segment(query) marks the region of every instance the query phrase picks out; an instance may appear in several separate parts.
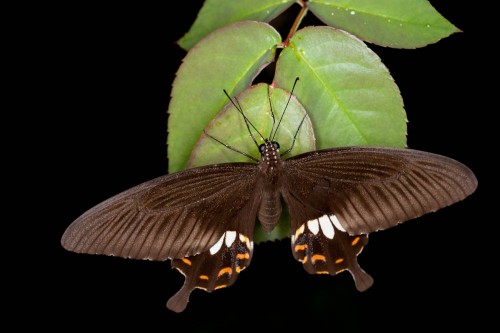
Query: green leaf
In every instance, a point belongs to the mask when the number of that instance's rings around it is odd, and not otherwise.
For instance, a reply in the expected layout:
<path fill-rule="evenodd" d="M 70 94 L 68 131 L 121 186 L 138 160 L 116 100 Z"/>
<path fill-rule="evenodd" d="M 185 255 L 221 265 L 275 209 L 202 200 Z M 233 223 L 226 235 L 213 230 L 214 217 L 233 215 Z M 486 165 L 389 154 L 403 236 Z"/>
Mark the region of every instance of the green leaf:
<path fill-rule="evenodd" d="M 272 131 L 278 129 L 274 138 L 280 145 L 282 153 L 291 147 L 295 134 L 296 140 L 290 153 L 287 158 L 304 152 L 316 150 L 314 134 L 311 121 L 308 117 L 304 118 L 306 111 L 293 95 L 288 103 L 290 92 L 279 88 L 275 88 L 264 83 L 260 83 L 247 89 L 237 96 L 237 100 L 245 115 L 256 128 L 251 131 L 259 145 L 272 136 Z M 209 135 L 234 148 L 255 158 L 260 160 L 260 154 L 246 127 L 243 117 L 230 101 L 205 129 Z M 193 151 L 188 166 L 193 167 L 217 163 L 232 162 L 248 162 L 255 163 L 251 159 L 228 148 L 203 133 Z M 282 239 L 290 236 L 290 220 L 285 207 L 276 228 L 270 233 L 265 232 L 257 223 L 253 239 L 257 243 L 270 240 Z M 278 123 L 285 109 L 286 111 L 278 127 Z M 299 124 L 303 121 L 299 131 Z"/>
<path fill-rule="evenodd" d="M 188 50 L 203 37 L 215 30 L 228 24 L 239 21 L 250 20 L 269 22 L 292 5 L 296 0 L 240 0 L 236 1 L 232 0 L 206 0 L 203 5 L 195 21 L 190 29 L 177 43 L 184 49 Z"/>
<path fill-rule="evenodd" d="M 427 0 L 309 0 L 308 5 L 309 9 L 326 24 L 345 30 L 368 42 L 383 46 L 398 48 L 419 48 L 438 41 L 460 30 L 438 13 Z"/>
<path fill-rule="evenodd" d="M 203 130 L 227 102 L 227 96 L 222 92 L 225 88 L 231 96 L 240 92 L 250 85 L 254 77 L 267 65 L 274 60 L 276 46 L 281 43 L 281 38 L 278 32 L 268 24 L 259 22 L 246 21 L 232 24 L 216 31 L 206 37 L 188 52 L 176 75 L 173 85 L 168 112 L 168 145 L 169 173 L 185 169 L 187 161 L 194 146 Z"/>
<path fill-rule="evenodd" d="M 317 141 L 318 149 L 340 146 L 361 145 L 406 146 L 406 117 L 400 92 L 389 72 L 378 56 L 361 41 L 344 31 L 329 27 L 310 27 L 297 31 L 290 43 L 281 53 L 276 66 L 275 85 L 289 90 L 296 76 L 301 77 L 293 93 L 307 110 L 312 121 Z"/>

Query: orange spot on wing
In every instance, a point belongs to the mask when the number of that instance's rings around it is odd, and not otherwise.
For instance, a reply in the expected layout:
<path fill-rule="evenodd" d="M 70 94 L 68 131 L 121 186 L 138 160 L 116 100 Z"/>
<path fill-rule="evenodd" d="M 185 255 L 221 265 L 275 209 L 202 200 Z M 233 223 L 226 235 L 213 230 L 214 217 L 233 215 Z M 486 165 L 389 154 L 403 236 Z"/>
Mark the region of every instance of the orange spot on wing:
<path fill-rule="evenodd" d="M 305 250 L 307 248 L 307 244 L 302 244 L 304 245 L 296 245 L 294 249 L 296 253 L 297 252 L 303 250 Z"/>
<path fill-rule="evenodd" d="M 316 274 L 329 274 L 329 272 L 327 271 L 317 271 Z"/>
<path fill-rule="evenodd" d="M 318 260 L 320 260 L 326 262 L 326 257 L 324 255 L 316 254 L 312 256 L 311 259 L 313 263 L 317 261 Z"/>
<path fill-rule="evenodd" d="M 236 255 L 237 259 L 249 259 L 250 257 L 251 256 L 247 253 L 240 254 L 240 253 Z"/>
<path fill-rule="evenodd" d="M 186 264 L 190 266 L 192 265 L 192 264 L 191 260 L 190 260 L 186 258 L 182 258 L 181 260 Z"/>
<path fill-rule="evenodd" d="M 227 285 L 223 284 L 224 285 L 219 285 L 214 288 L 215 290 L 227 287 Z"/>
<path fill-rule="evenodd" d="M 232 273 L 232 268 L 230 267 L 226 267 L 224 268 L 223 268 L 219 271 L 218 276 L 220 276 L 227 273 L 227 274 L 231 275 Z"/>
<path fill-rule="evenodd" d="M 354 238 L 354 239 L 351 244 L 353 246 L 354 246 L 359 242 L 360 238 L 361 237 L 358 237 Z"/>
<path fill-rule="evenodd" d="M 335 263 L 338 264 L 344 261 L 344 259 L 342 258 L 340 258 L 336 260 Z"/>
<path fill-rule="evenodd" d="M 199 275 L 199 279 L 205 280 L 209 280 L 209 277 L 206 275 Z"/>

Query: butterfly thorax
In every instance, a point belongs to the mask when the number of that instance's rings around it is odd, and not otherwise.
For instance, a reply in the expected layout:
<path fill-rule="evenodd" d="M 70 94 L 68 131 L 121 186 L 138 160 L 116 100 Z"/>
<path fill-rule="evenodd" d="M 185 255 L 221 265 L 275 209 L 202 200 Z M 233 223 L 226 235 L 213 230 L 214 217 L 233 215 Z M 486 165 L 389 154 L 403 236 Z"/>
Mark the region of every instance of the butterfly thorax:
<path fill-rule="evenodd" d="M 278 175 L 283 163 L 279 151 L 280 146 L 278 142 L 266 140 L 267 141 L 259 146 L 259 150 L 261 155 L 261 159 L 259 165 L 260 169 L 264 176 L 267 180 L 273 183 L 277 182 Z"/>
<path fill-rule="evenodd" d="M 259 168 L 261 172 L 261 176 L 263 181 L 263 190 L 258 214 L 259 220 L 264 230 L 271 232 L 277 224 L 282 210 L 280 194 L 278 190 L 278 178 L 284 162 L 281 158 L 279 151 L 279 144 L 276 142 L 267 140 L 264 144 L 260 145 L 259 150 L 261 154 L 261 159 L 259 163 Z"/>

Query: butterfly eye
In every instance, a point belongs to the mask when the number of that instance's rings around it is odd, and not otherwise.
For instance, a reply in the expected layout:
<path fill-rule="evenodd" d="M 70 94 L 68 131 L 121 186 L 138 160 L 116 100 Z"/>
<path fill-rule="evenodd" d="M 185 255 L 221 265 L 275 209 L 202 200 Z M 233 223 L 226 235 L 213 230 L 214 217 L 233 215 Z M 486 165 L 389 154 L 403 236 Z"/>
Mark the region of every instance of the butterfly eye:
<path fill-rule="evenodd" d="M 259 147 L 259 151 L 261 154 L 265 152 L 266 148 L 266 145 L 265 144 L 261 144 Z"/>
<path fill-rule="evenodd" d="M 280 146 L 278 142 L 273 141 L 272 143 L 274 148 L 277 150 L 281 149 L 280 148 Z"/>

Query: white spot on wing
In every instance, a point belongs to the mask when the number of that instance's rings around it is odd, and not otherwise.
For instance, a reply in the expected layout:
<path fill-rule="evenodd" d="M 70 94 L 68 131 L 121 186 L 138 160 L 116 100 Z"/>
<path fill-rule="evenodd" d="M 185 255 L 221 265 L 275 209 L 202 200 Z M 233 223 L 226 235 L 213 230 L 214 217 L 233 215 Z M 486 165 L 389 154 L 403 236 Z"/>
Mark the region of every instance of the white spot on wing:
<path fill-rule="evenodd" d="M 213 255 L 219 251 L 222 246 L 224 239 L 225 234 L 223 234 L 219 240 L 210 248 L 210 254 Z"/>
<path fill-rule="evenodd" d="M 239 236 L 240 241 L 247 244 L 247 247 L 249 242 L 248 236 L 247 238 L 245 235 L 240 233 Z"/>
<path fill-rule="evenodd" d="M 332 223 L 327 215 L 324 215 L 319 218 L 319 222 L 322 232 L 327 238 L 332 239 L 334 238 L 335 231 Z"/>
<path fill-rule="evenodd" d="M 319 231 L 319 224 L 317 218 L 316 220 L 312 220 L 307 222 L 307 225 L 310 231 L 315 235 L 317 235 Z"/>
<path fill-rule="evenodd" d="M 228 231 L 224 234 L 226 234 L 225 242 L 227 247 L 230 247 L 232 245 L 236 238 L 237 233 L 235 232 L 237 231 Z"/>
<path fill-rule="evenodd" d="M 239 240 L 244 243 L 245 243 L 246 247 L 251 251 L 253 248 L 253 241 L 249 241 L 251 240 L 245 235 L 240 233 L 239 236 Z"/>
<path fill-rule="evenodd" d="M 295 232 L 295 236 L 296 238 L 303 233 L 305 225 L 303 224 L 298 228 L 297 228 Z"/>
<path fill-rule="evenodd" d="M 339 230 L 343 232 L 346 232 L 346 230 L 345 230 L 336 216 L 337 215 L 331 215 L 330 217 L 331 221 L 335 227 Z"/>

